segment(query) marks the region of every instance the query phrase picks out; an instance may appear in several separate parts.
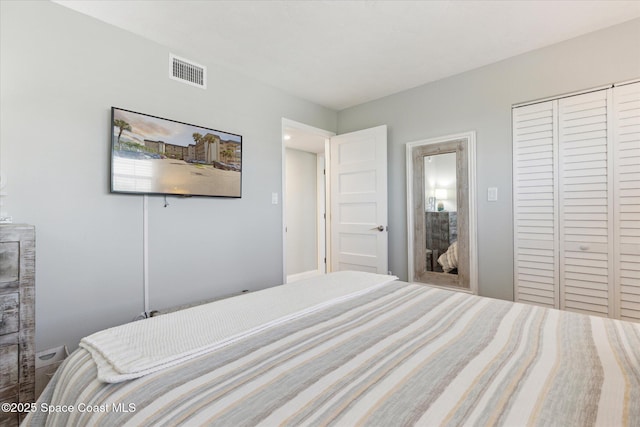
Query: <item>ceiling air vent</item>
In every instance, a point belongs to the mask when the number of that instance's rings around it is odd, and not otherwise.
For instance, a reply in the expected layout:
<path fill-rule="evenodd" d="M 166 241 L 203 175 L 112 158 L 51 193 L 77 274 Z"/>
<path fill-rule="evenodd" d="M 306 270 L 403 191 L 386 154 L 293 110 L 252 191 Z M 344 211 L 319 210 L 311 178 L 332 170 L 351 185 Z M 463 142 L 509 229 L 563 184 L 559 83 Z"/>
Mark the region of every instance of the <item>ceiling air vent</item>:
<path fill-rule="evenodd" d="M 170 54 L 170 61 L 169 78 L 180 81 L 184 83 L 206 89 L 206 67 L 189 60 Z"/>

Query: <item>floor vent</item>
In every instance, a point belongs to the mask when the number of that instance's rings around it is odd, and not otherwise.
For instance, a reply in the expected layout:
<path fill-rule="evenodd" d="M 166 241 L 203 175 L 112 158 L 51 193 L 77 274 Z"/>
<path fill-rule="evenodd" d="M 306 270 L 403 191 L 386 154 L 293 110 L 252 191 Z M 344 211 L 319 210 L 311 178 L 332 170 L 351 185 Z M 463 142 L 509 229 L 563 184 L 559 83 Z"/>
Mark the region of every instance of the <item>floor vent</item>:
<path fill-rule="evenodd" d="M 170 78 L 184 83 L 206 89 L 206 79 L 207 75 L 206 71 L 206 67 L 189 60 L 170 54 L 169 75 Z"/>

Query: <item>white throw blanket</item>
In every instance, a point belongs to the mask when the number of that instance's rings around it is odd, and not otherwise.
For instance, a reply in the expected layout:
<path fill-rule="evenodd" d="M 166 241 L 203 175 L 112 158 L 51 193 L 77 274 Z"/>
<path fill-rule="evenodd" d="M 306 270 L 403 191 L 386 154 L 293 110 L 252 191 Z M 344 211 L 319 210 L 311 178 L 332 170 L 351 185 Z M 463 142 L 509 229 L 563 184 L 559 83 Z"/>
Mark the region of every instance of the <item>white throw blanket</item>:
<path fill-rule="evenodd" d="M 227 345 L 249 335 L 347 299 L 363 294 L 398 278 L 394 276 L 349 271 L 333 273 L 289 284 L 274 287 L 156 317 L 130 323 L 98 332 L 82 339 L 79 345 L 90 353 L 97 366 L 99 380 L 110 383 L 116 383 L 140 377 L 167 368 Z"/>

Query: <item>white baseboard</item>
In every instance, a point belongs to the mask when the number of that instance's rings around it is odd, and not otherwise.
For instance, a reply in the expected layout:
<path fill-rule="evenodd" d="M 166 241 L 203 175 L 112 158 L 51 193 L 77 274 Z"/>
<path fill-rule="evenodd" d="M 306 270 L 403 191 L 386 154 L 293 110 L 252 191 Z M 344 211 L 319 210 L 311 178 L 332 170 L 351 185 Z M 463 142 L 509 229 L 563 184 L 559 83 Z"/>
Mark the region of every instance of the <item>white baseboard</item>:
<path fill-rule="evenodd" d="M 324 274 L 319 270 L 311 270 L 313 271 L 308 271 L 300 273 L 289 275 L 287 275 L 287 283 L 291 283 L 297 281 L 317 276 Z"/>

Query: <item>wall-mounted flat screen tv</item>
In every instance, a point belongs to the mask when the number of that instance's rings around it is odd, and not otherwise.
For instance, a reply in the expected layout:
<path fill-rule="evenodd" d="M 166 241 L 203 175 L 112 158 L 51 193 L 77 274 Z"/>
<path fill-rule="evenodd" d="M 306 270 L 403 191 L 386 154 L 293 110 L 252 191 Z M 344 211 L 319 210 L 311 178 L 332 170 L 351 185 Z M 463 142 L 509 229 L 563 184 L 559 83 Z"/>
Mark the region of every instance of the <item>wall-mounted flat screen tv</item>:
<path fill-rule="evenodd" d="M 229 197 L 237 198 L 241 197 L 242 153 L 242 136 L 212 129 L 112 107 L 112 123 L 111 192 L 118 193 L 151 194 L 191 196 Z"/>

